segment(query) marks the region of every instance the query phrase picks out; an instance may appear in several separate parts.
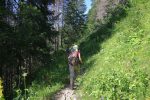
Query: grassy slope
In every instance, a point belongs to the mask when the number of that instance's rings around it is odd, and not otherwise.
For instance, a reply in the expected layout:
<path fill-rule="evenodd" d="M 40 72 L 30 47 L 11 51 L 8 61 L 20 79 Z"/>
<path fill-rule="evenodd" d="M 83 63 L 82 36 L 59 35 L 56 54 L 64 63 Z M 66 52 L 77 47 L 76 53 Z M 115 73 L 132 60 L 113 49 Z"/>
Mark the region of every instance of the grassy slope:
<path fill-rule="evenodd" d="M 2 94 L 2 89 L 3 91 L 2 86 L 2 81 L 0 77 L 0 99 L 1 99 L 3 95 Z"/>
<path fill-rule="evenodd" d="M 105 97 L 111 99 L 117 99 L 121 98 L 126 99 L 138 99 L 142 100 L 144 97 L 149 98 L 149 92 L 144 92 L 147 87 L 149 91 L 150 89 L 147 85 L 148 76 L 146 75 L 149 74 L 150 76 L 150 20 L 150 1 L 148 0 L 132 0 L 130 9 L 126 9 L 127 13 L 127 16 L 119 21 L 115 23 L 113 27 L 109 29 L 106 33 L 110 31 L 113 35 L 108 38 L 103 43 L 100 41 L 96 41 L 97 36 L 93 37 L 94 38 L 90 37 L 89 41 L 86 41 L 82 46 L 82 51 L 85 50 L 86 52 L 83 57 L 88 57 L 85 62 L 84 67 L 88 67 L 88 69 L 84 75 L 80 78 L 78 80 L 81 85 L 80 89 L 82 90 L 84 94 L 89 96 L 95 98 Z M 99 31 L 94 35 L 100 34 L 104 31 Z M 83 97 L 87 100 L 89 99 L 89 97 L 87 98 Z M 97 51 L 94 51 L 96 47 Z M 91 54 L 89 52 L 95 52 Z M 90 54 L 92 56 L 87 56 Z M 89 51 L 86 49 L 90 49 Z"/>
<path fill-rule="evenodd" d="M 104 26 L 99 30 L 88 37 L 85 41 L 81 43 L 81 50 L 84 62 L 86 61 L 82 67 L 87 69 L 85 74 L 80 78 L 79 77 L 78 81 L 81 85 L 80 89 L 87 95 L 92 95 L 90 96 L 95 98 L 89 100 L 93 100 L 99 97 L 103 94 L 103 96 L 110 96 L 114 95 L 111 90 L 106 93 L 101 93 L 103 89 L 100 89 L 103 83 L 107 83 L 107 91 L 113 85 L 121 80 L 120 86 L 124 87 L 127 85 L 122 83 L 127 81 L 122 79 L 130 78 L 131 76 L 135 76 L 139 80 L 143 81 L 139 78 L 140 74 L 136 76 L 135 72 L 140 73 L 138 68 L 145 68 L 147 72 L 150 72 L 150 67 L 149 69 L 150 61 L 149 63 L 150 55 L 149 51 L 150 47 L 148 44 L 150 43 L 150 34 L 149 36 L 150 28 L 149 30 L 150 24 L 150 15 L 149 13 L 150 9 L 149 5 L 150 1 L 146 0 L 143 2 L 145 0 L 134 0 L 134 3 L 132 3 L 133 8 L 127 9 L 127 16 L 114 24 L 114 26 Z M 68 79 L 68 75 L 67 62 L 64 61 L 65 57 L 65 52 L 60 52 L 56 57 L 56 62 L 54 62 L 53 67 L 43 69 L 34 77 L 37 77 L 30 88 L 28 88 L 29 94 L 29 99 L 34 100 L 40 97 L 42 99 L 50 99 L 54 93 L 62 88 L 64 83 L 67 83 Z M 135 94 L 133 92 L 133 97 L 131 94 L 130 96 L 132 99 Z M 140 84 L 136 84 L 136 78 L 135 80 L 135 86 Z M 89 98 L 84 97 L 85 100 L 88 100 Z M 127 97 L 129 96 L 129 93 L 126 93 Z M 113 83 L 112 80 L 116 80 Z M 133 83 L 129 85 L 134 85 Z M 123 94 L 125 92 L 120 92 Z M 116 76 L 113 74 L 117 74 Z M 135 88 L 134 87 L 129 88 Z"/>

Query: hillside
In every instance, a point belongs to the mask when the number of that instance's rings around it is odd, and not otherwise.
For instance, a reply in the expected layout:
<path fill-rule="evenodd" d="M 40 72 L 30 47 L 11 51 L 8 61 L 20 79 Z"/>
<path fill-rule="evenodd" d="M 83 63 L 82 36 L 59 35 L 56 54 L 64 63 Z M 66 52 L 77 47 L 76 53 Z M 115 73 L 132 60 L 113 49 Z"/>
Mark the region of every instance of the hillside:
<path fill-rule="evenodd" d="M 82 94 L 82 100 L 95 100 L 100 98 L 104 98 L 109 100 L 113 99 L 114 100 L 120 99 L 133 100 L 139 100 L 150 99 L 150 94 L 149 90 L 150 90 L 149 84 L 150 80 L 150 67 L 149 69 L 150 61 L 150 27 L 150 0 L 129 0 L 129 7 L 124 9 L 125 12 L 123 16 L 120 16 L 120 20 L 115 14 L 113 17 L 114 21 L 110 20 L 109 24 L 99 26 L 99 29 L 93 33 L 81 43 L 81 49 L 85 63 L 81 66 L 86 69 L 86 71 L 83 76 L 78 78 L 78 84 L 80 84 L 79 90 L 81 90 Z"/>
<path fill-rule="evenodd" d="M 42 0 L 42 3 L 37 0 L 1 0 L 0 3 L 0 58 L 0 100 L 55 100 L 66 100 L 70 99 L 81 100 L 150 100 L 150 44 L 150 0 L 92 0 L 92 7 L 87 16 L 84 12 L 86 7 L 84 4 L 84 0 Z M 69 48 L 74 44 L 78 44 L 83 62 L 80 67 L 82 75 L 79 75 L 76 80 L 73 89 L 69 87 L 70 79 L 68 60 Z"/>

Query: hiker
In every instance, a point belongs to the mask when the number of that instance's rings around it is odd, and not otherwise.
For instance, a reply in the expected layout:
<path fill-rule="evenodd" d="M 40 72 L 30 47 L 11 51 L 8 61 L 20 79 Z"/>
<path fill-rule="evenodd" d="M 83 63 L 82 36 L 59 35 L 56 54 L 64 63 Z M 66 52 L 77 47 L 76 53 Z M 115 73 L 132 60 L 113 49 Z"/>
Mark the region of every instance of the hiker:
<path fill-rule="evenodd" d="M 80 51 L 78 49 L 78 45 L 73 45 L 73 47 L 69 49 L 70 51 L 68 56 L 68 60 L 70 75 L 70 88 L 73 89 L 74 83 L 74 81 L 78 73 L 79 74 L 80 73 L 80 69 L 79 66 L 82 62 L 81 55 L 80 56 Z"/>

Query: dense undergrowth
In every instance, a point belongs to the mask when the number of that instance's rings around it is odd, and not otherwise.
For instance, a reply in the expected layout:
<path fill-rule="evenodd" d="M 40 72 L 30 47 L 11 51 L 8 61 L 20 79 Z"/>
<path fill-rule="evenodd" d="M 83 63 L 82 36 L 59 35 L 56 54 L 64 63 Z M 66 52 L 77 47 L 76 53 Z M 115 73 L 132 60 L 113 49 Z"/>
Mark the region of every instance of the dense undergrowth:
<path fill-rule="evenodd" d="M 0 98 L 1 100 L 3 96 L 2 92 L 3 88 L 1 84 L 2 84 L 2 81 L 0 77 Z"/>
<path fill-rule="evenodd" d="M 150 28 L 150 13 L 149 15 L 150 9 L 150 0 L 129 0 L 130 7 L 124 9 L 125 12 L 123 16 L 120 16 L 120 19 L 114 21 L 115 15 L 112 16 L 113 21 L 110 18 L 108 23 L 100 26 L 98 30 L 90 35 L 85 41 L 81 43 L 81 49 L 83 57 L 86 61 L 83 66 L 86 70 L 87 69 L 83 76 L 78 78 L 78 84 L 80 84 L 79 90 L 81 90 L 82 98 L 86 100 L 97 100 L 103 98 L 109 100 L 121 100 L 119 99 L 128 100 L 142 100 L 150 98 L 149 90 L 150 90 L 149 84 L 150 80 L 150 67 L 149 69 L 150 61 L 149 63 L 150 55 Z"/>
<path fill-rule="evenodd" d="M 28 86 L 28 80 L 26 80 L 27 87 L 25 91 L 27 92 L 25 93 L 23 93 L 25 95 L 22 95 L 22 93 L 23 92 L 19 90 L 15 90 L 16 96 L 14 99 L 15 100 L 22 100 L 26 99 L 33 100 L 37 99 L 38 100 L 51 100 L 54 94 L 62 88 L 64 87 L 64 84 L 68 83 L 69 79 L 68 75 L 69 75 L 67 63 L 66 56 L 66 52 L 65 54 L 64 50 L 60 50 L 54 54 L 53 61 L 52 61 L 50 66 L 46 66 L 43 68 L 39 69 L 33 77 L 34 77 L 34 81 L 30 84 Z"/>
<path fill-rule="evenodd" d="M 94 32 L 88 34 L 80 41 L 81 55 L 83 59 L 84 64 L 82 65 L 82 69 L 86 69 L 84 75 L 77 79 L 77 84 L 81 86 L 78 89 L 82 91 L 76 91 L 82 94 L 82 100 L 96 100 L 102 98 L 109 100 L 113 99 L 114 100 L 122 99 L 125 100 L 142 100 L 150 98 L 150 90 L 149 86 L 150 78 L 150 67 L 149 69 L 150 61 L 149 63 L 150 55 L 150 33 L 149 35 L 150 29 L 150 16 L 149 11 L 150 13 L 150 0 L 132 0 L 129 2 L 130 6 L 121 10 L 116 10 L 107 21 L 107 23 L 100 23 L 97 27 Z M 32 85 L 27 87 L 27 96 L 30 100 L 41 99 L 51 99 L 52 95 L 62 88 L 64 84 L 69 83 L 68 70 L 66 57 L 66 53 L 65 54 L 64 49 L 55 55 L 54 62 L 50 65 L 53 67 L 49 67 L 41 68 L 36 74 L 35 79 L 32 83 Z M 22 97 L 19 97 L 21 93 L 17 89 L 18 93 L 16 99 Z M 118 11 L 122 11 L 119 14 Z"/>

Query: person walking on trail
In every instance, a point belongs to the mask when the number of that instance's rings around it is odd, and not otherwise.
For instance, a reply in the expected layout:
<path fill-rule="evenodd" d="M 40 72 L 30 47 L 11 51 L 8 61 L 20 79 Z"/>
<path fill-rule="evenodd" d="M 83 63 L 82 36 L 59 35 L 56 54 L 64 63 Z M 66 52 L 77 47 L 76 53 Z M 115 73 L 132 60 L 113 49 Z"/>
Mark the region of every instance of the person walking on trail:
<path fill-rule="evenodd" d="M 73 45 L 72 49 L 71 47 L 70 50 L 68 57 L 69 66 L 70 76 L 70 88 L 73 89 L 74 85 L 74 81 L 78 73 L 79 75 L 80 71 L 79 65 L 82 63 L 81 54 L 80 56 L 80 51 L 78 49 L 78 45 Z"/>

